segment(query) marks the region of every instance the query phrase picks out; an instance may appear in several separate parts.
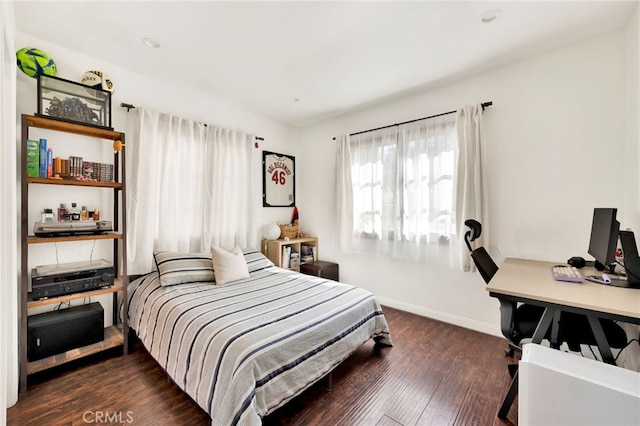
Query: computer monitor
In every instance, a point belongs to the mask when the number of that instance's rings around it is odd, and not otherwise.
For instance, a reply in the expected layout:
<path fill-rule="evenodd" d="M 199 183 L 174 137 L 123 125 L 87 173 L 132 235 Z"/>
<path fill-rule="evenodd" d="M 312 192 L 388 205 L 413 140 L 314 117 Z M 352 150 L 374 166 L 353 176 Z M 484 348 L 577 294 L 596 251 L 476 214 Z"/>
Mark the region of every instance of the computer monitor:
<path fill-rule="evenodd" d="M 588 251 L 589 254 L 594 257 L 596 261 L 605 266 L 615 263 L 615 257 L 620 223 L 616 220 L 617 208 L 594 208 L 590 241 Z"/>
<path fill-rule="evenodd" d="M 640 289 L 640 260 L 633 232 L 628 230 L 624 231 L 619 231 L 620 223 L 616 220 L 617 208 L 595 208 L 594 212 L 588 253 L 594 257 L 596 261 L 606 267 L 618 262 L 616 260 L 616 251 L 618 238 L 620 238 L 624 259 L 624 264 L 620 264 L 625 270 L 627 279 L 613 279 L 609 285 L 620 287 L 626 287 Z"/>
<path fill-rule="evenodd" d="M 640 259 L 638 252 L 634 234 L 632 231 L 626 230 L 621 230 L 619 233 L 624 259 L 624 265 L 623 265 L 627 275 L 627 280 L 617 286 L 640 289 Z M 613 285 L 617 284 L 612 281 Z"/>

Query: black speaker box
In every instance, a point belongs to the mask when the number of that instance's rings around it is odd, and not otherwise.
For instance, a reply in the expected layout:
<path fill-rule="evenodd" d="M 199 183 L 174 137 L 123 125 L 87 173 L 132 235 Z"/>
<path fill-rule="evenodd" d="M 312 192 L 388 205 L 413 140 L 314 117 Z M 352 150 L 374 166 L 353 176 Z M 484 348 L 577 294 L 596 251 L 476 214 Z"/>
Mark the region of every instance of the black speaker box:
<path fill-rule="evenodd" d="M 99 342 L 104 340 L 104 310 L 99 302 L 92 303 L 29 316 L 27 320 L 28 325 L 27 338 L 27 357 L 30 362 L 65 352 L 72 349 Z"/>

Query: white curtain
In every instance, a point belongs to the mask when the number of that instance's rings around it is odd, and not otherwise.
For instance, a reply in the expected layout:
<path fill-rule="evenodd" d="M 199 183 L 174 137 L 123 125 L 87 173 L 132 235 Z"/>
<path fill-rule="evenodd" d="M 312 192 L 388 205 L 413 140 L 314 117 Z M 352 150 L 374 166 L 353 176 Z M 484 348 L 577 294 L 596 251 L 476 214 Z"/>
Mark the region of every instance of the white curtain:
<path fill-rule="evenodd" d="M 128 273 L 139 274 L 152 270 L 154 249 L 183 252 L 208 252 L 213 245 L 229 249 L 237 244 L 244 248 L 250 246 L 250 237 L 256 235 L 251 212 L 251 149 L 253 136 L 239 131 L 228 130 L 141 108 L 130 111 L 127 129 L 127 221 Z"/>
<path fill-rule="evenodd" d="M 458 235 L 458 258 L 462 271 L 468 271 L 472 270 L 468 249 L 464 242 L 464 234 L 467 230 L 463 223 L 467 219 L 477 219 L 483 226 L 481 238 L 477 241 L 476 246 L 484 245 L 489 250 L 489 225 L 487 191 L 486 182 L 483 171 L 484 164 L 482 120 L 482 104 L 464 106 L 458 110 L 456 116 L 456 123 L 459 152 L 456 179 L 456 212 Z"/>
<path fill-rule="evenodd" d="M 353 231 L 348 235 L 349 229 L 340 230 L 339 241 L 351 238 L 353 252 L 374 254 L 413 261 L 427 262 L 450 265 L 450 244 L 456 244 L 453 197 L 453 184 L 456 150 L 455 117 L 448 115 L 352 135 L 348 143 L 345 137 L 338 138 L 342 145 L 348 144 L 351 160 L 351 183 L 353 206 Z M 344 165 L 345 149 L 338 149 L 338 207 L 341 199 L 349 197 L 345 174 L 349 171 Z"/>
<path fill-rule="evenodd" d="M 468 251 L 464 242 L 465 220 L 471 218 L 478 220 L 483 224 L 483 239 L 478 243 L 488 245 L 487 192 L 483 176 L 482 129 L 482 106 L 478 104 L 461 108 L 455 113 L 347 136 L 337 136 L 336 179 L 337 183 L 338 233 L 339 248 L 343 253 L 353 252 L 379 255 L 413 261 L 436 263 L 467 271 L 471 268 Z"/>
<path fill-rule="evenodd" d="M 0 170 L 2 184 L 0 188 L 0 202 L 4 208 L 0 212 L 0 256 L 2 263 L 0 270 L 0 300 L 3 306 L 0 310 L 0 345 L 3 349 L 0 354 L 0 424 L 6 424 L 6 408 L 13 405 L 17 402 L 19 374 L 18 367 L 18 298 L 17 287 L 18 271 L 17 267 L 18 261 L 18 211 L 16 178 L 17 174 L 16 153 L 17 128 L 16 123 L 16 60 L 14 11 L 12 2 L 4 2 L 0 3 L 0 127 L 1 141 L 0 148 L 2 163 Z"/>
<path fill-rule="evenodd" d="M 352 250 L 353 226 L 353 191 L 351 175 L 351 162 L 350 139 L 349 135 L 341 135 L 336 138 L 337 147 L 336 166 L 336 189 L 337 227 L 338 243 L 340 252 L 349 254 Z"/>
<path fill-rule="evenodd" d="M 453 266 L 450 260 L 450 254 L 455 248 L 457 240 L 456 235 L 454 203 L 454 183 L 457 149 L 454 116 L 444 115 L 435 118 L 409 123 L 400 127 L 401 147 L 404 159 L 402 172 L 404 187 L 402 204 L 404 240 L 411 242 L 410 248 L 414 260 Z"/>

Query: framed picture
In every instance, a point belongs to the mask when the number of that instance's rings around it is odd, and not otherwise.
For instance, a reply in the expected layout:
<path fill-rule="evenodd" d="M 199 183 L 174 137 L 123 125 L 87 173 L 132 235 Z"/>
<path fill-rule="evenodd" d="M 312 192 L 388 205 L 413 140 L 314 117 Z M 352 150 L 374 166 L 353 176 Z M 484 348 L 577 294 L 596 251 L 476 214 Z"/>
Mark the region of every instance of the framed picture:
<path fill-rule="evenodd" d="M 291 156 L 267 151 L 263 151 L 263 207 L 293 207 L 295 204 L 295 157 Z"/>

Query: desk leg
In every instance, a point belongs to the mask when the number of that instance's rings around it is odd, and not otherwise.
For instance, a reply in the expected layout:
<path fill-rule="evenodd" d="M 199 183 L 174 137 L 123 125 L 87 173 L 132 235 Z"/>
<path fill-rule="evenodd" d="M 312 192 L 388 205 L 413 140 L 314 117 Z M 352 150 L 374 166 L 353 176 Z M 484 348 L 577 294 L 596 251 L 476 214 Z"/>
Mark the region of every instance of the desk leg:
<path fill-rule="evenodd" d="M 556 315 L 557 309 L 555 308 L 547 307 L 544 312 L 536 329 L 532 338 L 532 343 L 540 344 L 544 338 L 545 335 Z M 516 370 L 508 391 L 498 412 L 498 418 L 505 419 L 517 394 L 518 388 L 518 371 Z"/>
<path fill-rule="evenodd" d="M 531 341 L 533 343 L 540 344 L 544 338 L 545 335 L 551 324 L 554 319 L 557 308 L 547 307 L 545 310 L 535 331 Z"/>
<path fill-rule="evenodd" d="M 551 327 L 550 343 L 550 347 L 554 349 L 559 349 L 560 345 L 558 342 L 559 328 L 559 324 L 561 315 L 561 311 L 556 310 L 553 317 L 553 321 Z"/>
<path fill-rule="evenodd" d="M 513 402 L 517 394 L 518 388 L 518 371 L 516 370 L 512 380 L 511 384 L 507 393 L 499 410 L 498 415 L 499 418 L 504 419 L 506 418 Z"/>
<path fill-rule="evenodd" d="M 604 362 L 609 364 L 616 365 L 612 352 L 605 335 L 600 322 L 598 318 L 591 315 L 586 315 L 595 338 L 601 355 Z"/>

